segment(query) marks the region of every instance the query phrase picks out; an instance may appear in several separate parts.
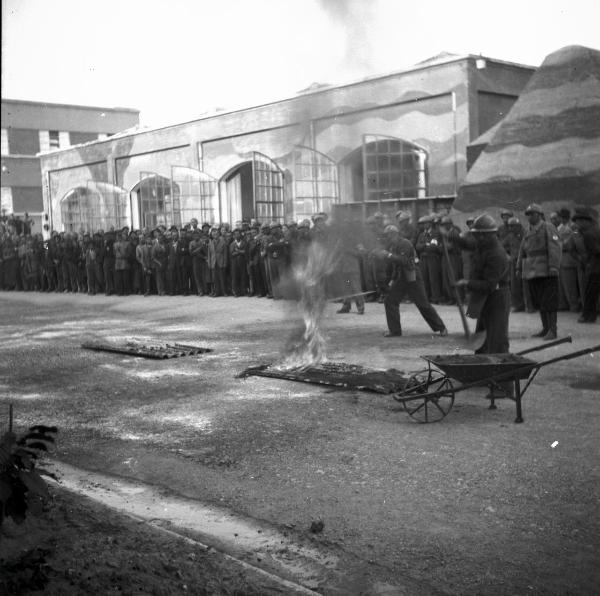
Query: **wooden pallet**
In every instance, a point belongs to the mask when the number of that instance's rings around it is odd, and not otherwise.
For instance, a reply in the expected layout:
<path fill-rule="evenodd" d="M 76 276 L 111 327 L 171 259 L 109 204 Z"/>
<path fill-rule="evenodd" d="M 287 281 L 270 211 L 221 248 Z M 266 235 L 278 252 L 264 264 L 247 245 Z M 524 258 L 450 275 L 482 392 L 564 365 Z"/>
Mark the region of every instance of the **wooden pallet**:
<path fill-rule="evenodd" d="M 98 351 L 112 352 L 154 359 L 167 359 L 195 355 L 213 351 L 207 348 L 176 343 L 171 344 L 167 343 L 163 344 L 144 344 L 141 342 L 128 342 L 124 344 L 114 344 L 98 342 L 87 342 L 82 344 L 82 348 Z"/>
<path fill-rule="evenodd" d="M 248 368 L 238 376 L 242 378 L 250 376 L 259 376 L 297 381 L 309 383 L 369 391 L 386 394 L 402 391 L 408 379 L 403 372 L 395 369 L 381 370 L 343 363 L 334 363 L 328 362 L 311 367 L 300 369 L 279 369 L 273 365 L 261 365 Z"/>

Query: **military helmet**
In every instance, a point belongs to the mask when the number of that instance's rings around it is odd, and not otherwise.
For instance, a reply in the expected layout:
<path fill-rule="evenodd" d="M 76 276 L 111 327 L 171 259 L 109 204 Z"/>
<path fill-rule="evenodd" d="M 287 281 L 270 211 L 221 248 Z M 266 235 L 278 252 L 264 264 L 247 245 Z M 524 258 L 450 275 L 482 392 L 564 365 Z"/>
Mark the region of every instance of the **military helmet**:
<path fill-rule="evenodd" d="M 536 213 L 543 214 L 543 211 L 540 205 L 533 203 L 528 206 L 525 211 L 525 214 L 528 215 L 532 213 Z"/>
<path fill-rule="evenodd" d="M 510 217 L 507 222 L 509 226 L 512 225 L 520 225 L 520 222 L 518 218 L 514 217 Z"/>
<path fill-rule="evenodd" d="M 496 232 L 498 229 L 496 222 L 493 217 L 486 213 L 476 217 L 471 228 L 471 232 Z"/>
<path fill-rule="evenodd" d="M 399 232 L 399 228 L 397 226 L 393 225 L 389 224 L 391 225 L 387 225 L 384 229 L 384 233 L 386 234 L 391 233 L 395 233 Z"/>
<path fill-rule="evenodd" d="M 398 210 L 395 215 L 396 219 L 400 222 L 401 221 L 410 220 L 411 216 L 409 212 L 404 210 Z"/>

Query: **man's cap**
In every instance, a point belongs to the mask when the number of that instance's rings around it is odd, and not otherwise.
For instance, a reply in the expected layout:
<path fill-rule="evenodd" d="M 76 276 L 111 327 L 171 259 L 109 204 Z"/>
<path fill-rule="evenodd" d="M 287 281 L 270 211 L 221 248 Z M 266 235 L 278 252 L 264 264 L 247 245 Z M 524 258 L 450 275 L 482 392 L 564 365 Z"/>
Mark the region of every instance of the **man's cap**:
<path fill-rule="evenodd" d="M 395 215 L 396 219 L 400 222 L 401 221 L 410 220 L 411 216 L 409 212 L 404 210 L 398 210 Z"/>
<path fill-rule="evenodd" d="M 419 218 L 418 221 L 419 224 L 427 223 L 431 223 L 432 221 L 432 219 L 430 215 L 424 215 Z"/>
<path fill-rule="evenodd" d="M 305 219 L 298 223 L 298 227 L 301 227 L 310 228 L 310 220 L 306 219 Z"/>
<path fill-rule="evenodd" d="M 320 213 L 313 214 L 312 217 L 312 221 L 315 222 L 320 219 L 326 221 L 328 216 L 324 213 L 322 212 L 318 212 Z"/>
<path fill-rule="evenodd" d="M 525 211 L 525 215 L 530 215 L 528 214 L 536 213 L 543 214 L 543 211 L 540 205 L 533 203 L 527 207 Z"/>
<path fill-rule="evenodd" d="M 585 207 L 578 207 L 580 208 L 575 208 L 574 213 L 571 219 L 575 221 L 579 219 L 585 219 L 594 222 L 598 220 L 598 215 L 593 209 Z"/>
<path fill-rule="evenodd" d="M 399 232 L 399 230 L 397 226 L 393 225 L 388 225 L 384 228 L 384 232 L 385 234 Z"/>
<path fill-rule="evenodd" d="M 496 222 L 491 215 L 485 213 L 475 218 L 475 219 L 471 228 L 471 232 L 495 232 L 499 229 Z"/>
<path fill-rule="evenodd" d="M 211 227 L 211 224 L 210 224 L 206 222 L 204 222 L 201 227 L 202 227 L 202 229 L 206 228 L 207 226 L 210 230 Z"/>
<path fill-rule="evenodd" d="M 453 225 L 453 222 L 450 216 L 446 215 L 441 218 L 441 222 L 439 222 L 443 225 Z"/>
<path fill-rule="evenodd" d="M 571 215 L 571 213 L 569 209 L 567 208 L 560 208 L 558 212 L 559 217 L 566 219 L 570 219 Z"/>
<path fill-rule="evenodd" d="M 383 213 L 378 211 L 379 212 L 374 213 L 373 216 L 376 219 L 382 219 L 384 218 L 384 214 Z"/>

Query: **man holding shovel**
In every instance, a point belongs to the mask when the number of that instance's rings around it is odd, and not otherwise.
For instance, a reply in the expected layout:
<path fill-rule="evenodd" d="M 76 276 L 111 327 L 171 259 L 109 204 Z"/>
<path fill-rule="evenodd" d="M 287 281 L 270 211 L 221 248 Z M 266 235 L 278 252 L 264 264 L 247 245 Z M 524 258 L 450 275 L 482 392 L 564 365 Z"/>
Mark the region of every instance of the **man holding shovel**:
<path fill-rule="evenodd" d="M 480 347 L 473 346 L 476 353 L 509 353 L 508 326 L 511 301 L 509 282 L 509 259 L 496 234 L 498 227 L 494 219 L 488 214 L 484 213 L 475 219 L 470 230 L 470 236 L 468 240 L 460 236 L 450 236 L 450 231 L 443 231 L 444 237 L 464 248 L 473 250 L 469 279 L 459 279 L 455 285 L 468 291 L 467 317 L 477 319 L 476 334 L 485 332 L 485 340 Z"/>
<path fill-rule="evenodd" d="M 384 231 L 388 249 L 377 251 L 379 257 L 394 265 L 394 271 L 388 292 L 384 302 L 388 331 L 384 333 L 384 337 L 396 337 L 402 335 L 399 304 L 406 295 L 411 299 L 432 330 L 439 333 L 444 338 L 448 333 L 444 323 L 433 306 L 428 302 L 422 277 L 416 261 L 416 251 L 411 242 L 401 237 L 398 227 L 393 225 L 388 225 Z"/>

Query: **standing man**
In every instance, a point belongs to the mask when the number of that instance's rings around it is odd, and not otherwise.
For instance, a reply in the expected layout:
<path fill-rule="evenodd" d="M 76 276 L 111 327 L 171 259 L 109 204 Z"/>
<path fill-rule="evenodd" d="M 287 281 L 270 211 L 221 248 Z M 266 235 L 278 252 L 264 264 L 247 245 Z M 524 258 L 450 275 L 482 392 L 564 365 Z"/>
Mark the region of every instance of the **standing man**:
<path fill-rule="evenodd" d="M 509 258 L 497 235 L 498 227 L 495 220 L 488 214 L 484 213 L 476 218 L 470 230 L 470 234 L 474 242 L 469 279 L 460 279 L 455 283 L 469 292 L 467 315 L 477 320 L 476 332 L 486 331 L 486 341 L 475 353 L 509 353 L 508 326 L 511 303 L 510 286 L 510 265 Z"/>
<path fill-rule="evenodd" d="M 598 225 L 597 216 L 591 209 L 585 208 L 576 209 L 572 219 L 578 229 L 577 234 L 581 235 L 585 249 L 585 266 L 586 282 L 584 290 L 583 308 L 581 317 L 578 320 L 579 323 L 595 323 L 598 315 L 598 300 L 600 296 L 600 229 Z"/>
<path fill-rule="evenodd" d="M 384 333 L 385 337 L 402 336 L 399 305 L 406 294 L 411 299 L 433 331 L 438 332 L 443 337 L 448 335 L 446 327 L 437 312 L 427 299 L 421 273 L 416 263 L 416 253 L 413 244 L 408 240 L 401 237 L 397 226 L 389 225 L 385 228 L 385 235 L 388 242 L 388 249 L 378 251 L 380 258 L 384 259 L 393 265 L 394 269 L 389 289 L 384 302 L 388 331 Z"/>
<path fill-rule="evenodd" d="M 569 209 L 565 208 L 561 208 L 558 213 L 559 223 L 557 230 L 560 239 L 562 250 L 559 275 L 559 309 L 578 313 L 581 309 L 581 302 L 579 284 L 579 261 L 577 257 L 575 245 L 573 241 L 573 229 Z"/>
<path fill-rule="evenodd" d="M 517 265 L 517 272 L 529 285 L 534 308 L 539 309 L 542 322 L 542 330 L 531 336 L 549 340 L 556 339 L 557 335 L 558 288 L 560 264 L 562 249 L 558 233 L 554 225 L 543 220 L 543 212 L 540 206 L 536 204 L 530 204 L 525 211 L 529 224 L 521 244 Z"/>

